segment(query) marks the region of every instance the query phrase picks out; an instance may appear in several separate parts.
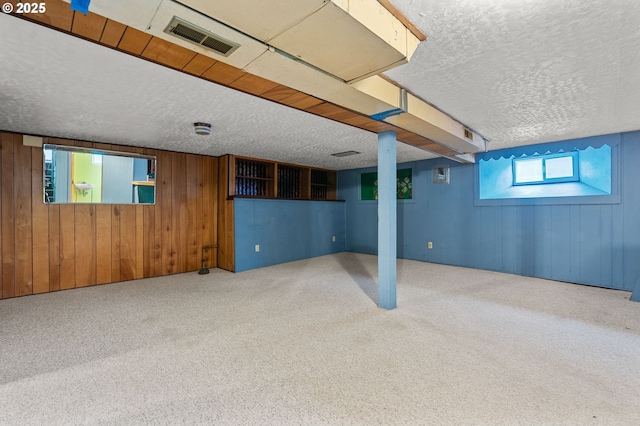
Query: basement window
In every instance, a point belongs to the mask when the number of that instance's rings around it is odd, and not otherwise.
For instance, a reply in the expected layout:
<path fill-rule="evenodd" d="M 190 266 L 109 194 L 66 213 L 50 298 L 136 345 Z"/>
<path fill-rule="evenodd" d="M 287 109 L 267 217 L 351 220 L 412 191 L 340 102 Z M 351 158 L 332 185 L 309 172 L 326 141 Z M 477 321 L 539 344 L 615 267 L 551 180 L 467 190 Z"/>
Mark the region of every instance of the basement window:
<path fill-rule="evenodd" d="M 478 175 L 475 205 L 560 204 L 579 204 L 617 203 L 621 201 L 618 187 L 619 159 L 618 144 L 614 137 L 599 137 L 612 143 L 602 143 L 592 146 L 592 139 L 581 141 L 570 141 L 510 149 L 491 152 L 479 156 L 477 167 Z"/>
<path fill-rule="evenodd" d="M 521 185 L 544 184 L 566 182 L 574 182 L 579 181 L 578 152 L 573 152 L 548 155 L 537 157 L 522 157 L 513 159 L 513 186 Z"/>

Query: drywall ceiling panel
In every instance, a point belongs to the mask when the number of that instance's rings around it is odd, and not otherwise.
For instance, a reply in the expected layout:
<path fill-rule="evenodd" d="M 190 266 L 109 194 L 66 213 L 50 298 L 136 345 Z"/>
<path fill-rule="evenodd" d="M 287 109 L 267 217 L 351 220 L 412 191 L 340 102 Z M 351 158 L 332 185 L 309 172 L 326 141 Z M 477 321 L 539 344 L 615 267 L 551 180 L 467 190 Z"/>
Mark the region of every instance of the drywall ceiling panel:
<path fill-rule="evenodd" d="M 405 62 L 406 38 L 401 52 L 397 50 L 355 19 L 340 7 L 331 2 L 297 25 L 271 40 L 270 44 L 283 51 L 346 81 L 352 81 L 387 69 L 393 65 Z"/>
<path fill-rule="evenodd" d="M 325 5 L 330 0 L 267 0 L 219 0 L 215 1 L 207 0 L 183 0 L 182 3 L 211 17 L 266 42 L 303 20 Z"/>
<path fill-rule="evenodd" d="M 354 83 L 351 86 L 362 92 L 370 95 L 378 99 L 385 101 L 394 108 L 400 107 L 400 88 L 379 76 L 375 75 Z"/>
<path fill-rule="evenodd" d="M 148 24 L 147 32 L 158 37 L 192 50 L 241 69 L 245 68 L 248 64 L 266 51 L 267 46 L 246 35 L 197 12 L 172 1 L 164 0 L 158 9 L 153 19 Z M 204 30 L 241 45 L 238 49 L 226 57 L 215 52 L 166 33 L 164 31 L 174 16 L 179 18 Z"/>
<path fill-rule="evenodd" d="M 318 71 L 299 62 L 294 61 L 276 52 L 269 51 L 253 62 L 244 70 L 248 72 L 287 86 L 305 93 L 367 115 L 371 115 L 395 108 L 397 100 L 392 104 L 367 94 L 339 80 Z"/>
<path fill-rule="evenodd" d="M 348 5 L 348 12 L 353 18 L 367 27 L 371 31 L 399 52 L 406 56 L 407 45 L 408 31 L 404 24 L 394 16 L 381 4 L 376 0 L 349 0 Z M 416 37 L 409 33 L 411 39 Z"/>
<path fill-rule="evenodd" d="M 409 113 L 405 113 L 400 115 L 389 118 L 384 121 L 420 135 L 456 150 L 467 153 L 476 152 L 480 151 L 480 149 L 462 138 L 458 138 L 440 128 Z M 460 128 L 462 132 L 462 126 Z"/>
<path fill-rule="evenodd" d="M 153 17 L 160 4 L 163 0 L 146 0 L 126 1 L 100 0 L 92 0 L 90 4 L 90 12 L 106 17 L 110 19 L 143 31 L 145 30 L 148 24 Z M 70 0 L 64 0 L 65 2 L 70 3 Z"/>

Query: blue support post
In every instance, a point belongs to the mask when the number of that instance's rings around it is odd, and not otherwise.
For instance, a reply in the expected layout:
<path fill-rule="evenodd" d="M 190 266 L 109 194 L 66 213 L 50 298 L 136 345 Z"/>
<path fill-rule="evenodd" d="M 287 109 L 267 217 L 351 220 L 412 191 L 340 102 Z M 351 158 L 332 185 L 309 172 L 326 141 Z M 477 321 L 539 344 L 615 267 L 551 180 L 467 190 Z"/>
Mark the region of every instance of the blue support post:
<path fill-rule="evenodd" d="M 378 280 L 378 307 L 386 309 L 393 309 L 397 306 L 396 295 L 397 212 L 396 207 L 397 177 L 396 154 L 396 134 L 392 131 L 386 131 L 378 134 Z"/>
<path fill-rule="evenodd" d="M 636 281 L 635 287 L 630 298 L 631 301 L 640 302 L 640 278 Z"/>

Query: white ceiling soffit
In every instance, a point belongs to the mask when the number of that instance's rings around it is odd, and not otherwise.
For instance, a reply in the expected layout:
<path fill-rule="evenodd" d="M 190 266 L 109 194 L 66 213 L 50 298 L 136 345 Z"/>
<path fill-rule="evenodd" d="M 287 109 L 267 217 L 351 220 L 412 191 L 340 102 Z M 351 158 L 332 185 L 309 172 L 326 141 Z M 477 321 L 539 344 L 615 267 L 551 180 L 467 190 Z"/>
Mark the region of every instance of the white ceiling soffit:
<path fill-rule="evenodd" d="M 347 82 L 358 80 L 406 63 L 417 47 L 419 40 L 394 16 L 376 0 L 335 0 L 331 1 L 309 0 L 276 0 L 272 1 L 256 0 L 211 1 L 205 0 L 183 0 L 184 4 L 233 27 Z M 171 0 L 166 0 L 162 7 Z"/>
<path fill-rule="evenodd" d="M 136 0 L 132 1 L 92 0 L 89 7 L 89 11 L 127 25 L 142 31 L 146 30 L 149 23 L 155 14 L 163 0 Z M 70 4 L 71 0 L 64 0 L 66 2 Z"/>
<path fill-rule="evenodd" d="M 324 6 L 330 0 L 298 0 L 294 1 L 288 0 L 246 0 L 224 1 L 198 0 L 184 0 L 182 3 L 209 16 L 214 17 L 218 20 L 234 28 L 242 29 L 265 43 L 301 22 Z"/>
<path fill-rule="evenodd" d="M 383 120 L 398 127 L 426 137 L 449 147 L 462 153 L 476 153 L 486 150 L 486 142 L 481 136 L 466 128 L 460 123 L 424 101 L 409 93 L 403 94 L 402 89 L 389 81 L 379 76 L 373 76 L 352 85 L 362 93 L 370 94 L 372 98 L 384 100 L 394 109 L 401 110 Z M 406 94 L 406 103 L 400 99 Z M 460 157 L 467 161 L 467 157 Z"/>
<path fill-rule="evenodd" d="M 268 44 L 299 60 L 304 61 L 344 81 L 356 81 L 406 63 L 420 41 L 394 16 L 376 0 L 298 0 L 294 2 L 287 0 L 264 1 L 260 0 L 207 1 L 201 0 L 141 0 L 132 2 L 93 0 L 90 11 L 208 55 L 202 48 L 169 38 L 161 33 L 175 16 L 225 38 L 240 44 L 240 48 L 223 62 L 242 68 L 266 50 Z M 218 59 L 215 54 L 208 54 Z"/>
<path fill-rule="evenodd" d="M 296 2 L 290 17 L 284 0 L 269 2 L 254 0 L 206 2 L 202 0 L 185 0 L 185 6 L 174 0 L 141 0 L 135 11 L 150 20 L 142 25 L 140 17 L 122 13 L 129 9 L 129 3 L 94 0 L 91 5 L 92 11 L 138 28 L 151 34 L 275 82 L 369 116 L 400 108 L 401 88 L 374 75 L 392 66 L 407 62 L 419 42 L 416 36 L 376 0 L 338 0 L 330 1 L 307 0 Z M 463 125 L 417 98 L 411 96 L 410 108 L 399 117 L 386 118 L 388 122 L 464 153 L 473 153 L 485 150 L 484 140 L 476 134 L 466 138 Z M 164 32 L 174 17 L 240 45 L 233 53 L 226 57 Z M 258 16 L 262 22 L 253 30 Z M 265 22 L 276 23 L 270 28 Z"/>
<path fill-rule="evenodd" d="M 164 0 L 153 18 L 148 24 L 146 32 L 158 37 L 208 56 L 244 70 L 248 65 L 267 50 L 268 46 L 246 35 L 189 8 L 170 0 Z M 163 31 L 175 16 L 187 22 L 240 45 L 232 54 L 226 57 L 183 40 L 177 37 L 167 34 Z"/>
<path fill-rule="evenodd" d="M 377 162 L 377 147 L 375 134 L 262 99 L 173 70 L 12 16 L 0 13 L 0 37 L 3 41 L 0 58 L 0 130 L 25 134 L 42 135 L 217 156 L 228 153 L 329 169 L 344 169 L 375 166 Z M 397 162 L 415 161 L 434 157 L 432 153 L 398 142 L 397 149 Z M 194 133 L 194 121 L 204 121 L 212 124 L 211 136 L 200 136 Z M 329 155 L 350 150 L 358 151 L 363 154 L 340 158 Z"/>

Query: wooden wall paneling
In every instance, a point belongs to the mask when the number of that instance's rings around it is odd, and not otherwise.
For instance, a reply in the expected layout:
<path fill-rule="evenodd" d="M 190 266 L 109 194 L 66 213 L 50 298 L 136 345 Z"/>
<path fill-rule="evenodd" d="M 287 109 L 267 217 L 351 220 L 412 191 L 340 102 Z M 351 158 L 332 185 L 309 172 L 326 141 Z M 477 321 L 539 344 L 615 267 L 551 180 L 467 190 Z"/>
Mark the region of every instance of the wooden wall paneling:
<path fill-rule="evenodd" d="M 60 240 L 60 206 L 56 205 L 50 205 L 48 208 L 48 239 L 49 261 L 49 291 L 56 291 L 61 289 L 60 262 L 60 255 L 61 251 Z"/>
<path fill-rule="evenodd" d="M 72 141 L 72 145 L 74 146 L 86 148 L 93 148 L 95 145 L 95 143 L 83 141 Z M 67 143 L 63 143 L 63 145 L 70 145 Z"/>
<path fill-rule="evenodd" d="M 74 11 L 71 10 L 69 4 L 61 0 L 46 0 L 46 13 L 33 13 L 23 16 L 28 17 L 28 19 L 40 22 L 46 25 L 61 29 L 65 31 L 71 31 L 72 24 L 74 16 Z"/>
<path fill-rule="evenodd" d="M 323 100 L 310 96 L 306 96 L 305 98 L 299 100 L 299 101 L 291 103 L 290 106 L 299 109 L 303 110 L 307 110 L 307 109 L 320 104 L 324 102 Z"/>
<path fill-rule="evenodd" d="M 4 298 L 3 293 L 3 252 L 2 247 L 3 243 L 2 232 L 2 200 L 3 196 L 2 185 L 2 168 L 3 146 L 3 142 L 4 134 L 0 131 L 0 300 Z"/>
<path fill-rule="evenodd" d="M 69 289 L 75 287 L 75 206 L 72 204 L 62 204 L 59 209 L 60 213 L 59 223 L 60 237 L 59 243 L 60 249 L 59 259 L 60 267 L 60 289 Z"/>
<path fill-rule="evenodd" d="M 229 85 L 232 87 L 239 90 L 252 94 L 259 96 L 273 89 L 278 86 L 278 83 L 263 78 L 249 73 L 243 75 L 232 83 Z"/>
<path fill-rule="evenodd" d="M 159 178 L 159 173 L 162 174 L 162 171 L 158 172 L 160 165 L 160 161 L 162 153 L 160 152 L 153 151 L 152 155 L 156 155 L 156 174 L 155 179 L 156 185 L 155 190 L 155 204 L 153 208 L 154 214 L 154 235 L 153 258 L 153 276 L 159 276 L 163 275 L 162 252 L 163 251 L 162 244 L 163 228 L 162 215 L 162 207 L 163 203 L 162 199 L 163 195 L 161 186 L 161 181 Z"/>
<path fill-rule="evenodd" d="M 75 218 L 74 222 L 75 228 L 75 277 L 76 287 L 82 287 L 96 285 L 96 265 L 98 260 L 96 254 L 96 206 L 87 204 L 77 204 L 75 207 Z"/>
<path fill-rule="evenodd" d="M 3 298 L 13 297 L 16 295 L 15 288 L 15 225 L 14 202 L 14 162 L 14 151 L 13 134 L 3 132 L 2 137 L 1 179 L 2 189 L 1 217 L 2 237 L 2 292 Z"/>
<path fill-rule="evenodd" d="M 135 278 L 137 279 L 144 278 L 144 265 L 145 245 L 144 234 L 145 230 L 144 215 L 144 206 L 140 205 L 135 205 L 135 229 L 136 233 L 135 250 Z"/>
<path fill-rule="evenodd" d="M 262 94 L 261 97 L 277 102 L 279 102 L 297 93 L 301 93 L 296 90 L 282 85 L 278 85 L 272 89 L 267 92 Z"/>
<path fill-rule="evenodd" d="M 155 261 L 158 253 L 156 253 L 155 231 L 156 227 L 155 219 L 156 205 L 158 201 L 157 187 L 154 200 L 156 204 L 143 206 L 144 223 L 143 240 L 144 251 L 143 266 L 143 277 L 151 277 L 155 276 Z M 146 155 L 156 155 L 155 151 L 146 148 L 143 152 Z"/>
<path fill-rule="evenodd" d="M 155 276 L 155 206 L 145 205 L 143 208 L 144 223 L 143 240 L 144 251 L 143 266 L 143 278 L 151 277 Z"/>
<path fill-rule="evenodd" d="M 113 255 L 112 240 L 113 235 L 112 224 L 112 219 L 113 215 L 112 206 L 107 204 L 100 204 L 95 206 L 95 230 L 96 245 L 95 249 L 96 261 L 96 284 L 105 284 L 113 282 L 112 275 L 112 259 Z M 112 150 L 112 146 L 108 144 L 95 143 L 94 148 L 102 150 Z"/>
<path fill-rule="evenodd" d="M 299 92 L 282 100 L 281 99 L 281 103 L 295 108 L 302 109 L 307 109 L 323 103 L 324 101 L 301 92 Z"/>
<path fill-rule="evenodd" d="M 196 216 L 197 229 L 196 236 L 196 246 L 199 247 L 200 252 L 198 254 L 198 268 L 202 265 L 201 261 L 202 257 L 202 246 L 207 245 L 203 242 L 207 239 L 204 238 L 205 226 L 204 227 L 205 222 L 203 208 L 204 186 L 204 165 L 205 157 L 201 156 L 197 156 L 195 161 L 196 163 L 196 168 L 197 184 L 196 191 L 197 191 L 195 204 L 196 208 L 195 214 Z M 207 259 L 210 259 L 213 254 L 215 254 L 216 249 L 210 249 L 204 253 Z"/>
<path fill-rule="evenodd" d="M 121 205 L 117 205 L 110 205 L 111 209 L 111 239 L 112 243 L 111 250 L 111 276 L 112 282 L 117 282 L 121 281 L 121 269 L 120 265 L 121 253 L 120 224 L 121 220 Z"/>
<path fill-rule="evenodd" d="M 228 86 L 246 73 L 240 69 L 224 63 L 220 62 L 216 62 L 206 71 L 202 75 L 203 78 Z"/>
<path fill-rule="evenodd" d="M 216 220 L 215 203 L 215 193 L 214 189 L 215 181 L 215 170 L 214 163 L 218 163 L 216 158 L 204 158 L 202 166 L 202 176 L 203 188 L 202 203 L 203 207 L 202 224 L 202 230 L 203 238 L 202 245 L 209 246 L 216 244 L 214 222 Z M 218 257 L 217 248 L 211 248 L 206 251 L 207 267 L 217 267 Z"/>
<path fill-rule="evenodd" d="M 332 200 L 336 200 L 337 198 L 337 172 L 333 171 L 328 171 L 328 181 L 329 183 L 327 199 Z"/>
<path fill-rule="evenodd" d="M 174 253 L 175 265 L 174 273 L 183 272 L 187 271 L 187 242 L 188 228 L 184 226 L 187 222 L 187 183 L 186 160 L 186 154 L 180 153 L 172 153 L 172 182 L 173 186 L 172 197 L 172 209 L 171 242 L 172 248 Z"/>
<path fill-rule="evenodd" d="M 236 195 L 236 157 L 232 155 L 228 155 L 220 158 L 218 164 L 218 170 L 222 165 L 222 160 L 227 164 L 223 165 L 228 172 L 228 174 L 223 181 L 219 179 L 219 182 L 223 182 L 226 184 L 218 187 L 220 191 L 224 192 L 224 198 Z"/>
<path fill-rule="evenodd" d="M 206 157 L 205 161 L 208 161 L 212 169 L 209 178 L 207 179 L 208 185 L 207 193 L 210 194 L 210 199 L 209 206 L 207 209 L 208 215 L 206 223 L 212 227 L 211 231 L 206 235 L 209 235 L 211 239 L 211 244 L 206 245 L 218 245 L 218 228 L 217 217 L 219 212 L 218 193 L 219 189 L 218 182 L 218 162 L 216 158 Z M 210 262 L 211 267 L 217 267 L 218 263 L 217 259 L 218 249 L 216 248 L 210 250 L 211 253 Z"/>
<path fill-rule="evenodd" d="M 225 226 L 228 251 L 228 268 L 233 269 L 233 201 L 226 201 L 227 177 L 221 182 L 222 190 L 218 187 L 218 159 L 199 155 L 131 148 L 51 138 L 46 142 L 64 145 L 94 147 L 98 149 L 156 154 L 158 159 L 156 205 L 115 205 L 71 204 L 45 205 L 42 200 L 43 189 L 42 174 L 42 149 L 22 146 L 22 136 L 2 132 L 0 136 L 0 200 L 2 248 L 0 252 L 1 298 L 25 294 L 46 292 L 199 269 L 201 265 L 201 247 L 218 244 L 217 229 L 217 214 L 220 198 L 224 198 L 226 217 Z M 217 267 L 217 250 L 210 249 L 207 254 L 207 267 Z"/>
<path fill-rule="evenodd" d="M 206 71 L 214 64 L 218 61 L 201 54 L 197 54 L 197 55 L 193 57 L 191 61 L 183 67 L 183 71 L 197 76 L 200 76 Z"/>
<path fill-rule="evenodd" d="M 118 45 L 119 49 L 132 54 L 136 55 L 140 55 L 144 50 L 151 39 L 152 36 L 141 31 L 135 29 L 131 27 L 127 27 Z"/>
<path fill-rule="evenodd" d="M 159 184 L 161 217 L 162 232 L 161 239 L 162 261 L 162 275 L 174 273 L 175 269 L 175 262 L 171 239 L 172 219 L 172 175 L 171 158 L 172 154 L 168 152 L 159 152 L 158 157 L 158 167 L 156 179 L 156 184 Z"/>
<path fill-rule="evenodd" d="M 189 50 L 185 48 L 153 36 L 140 56 L 170 67 L 181 70 L 196 56 L 196 52 Z"/>
<path fill-rule="evenodd" d="M 270 167 L 274 170 L 272 172 L 274 177 L 273 182 L 273 187 L 272 191 L 269 192 L 271 196 L 276 197 L 277 199 L 278 195 L 278 163 L 272 163 L 274 164 L 269 164 L 268 167 Z"/>
<path fill-rule="evenodd" d="M 235 256 L 234 223 L 234 204 L 233 200 L 224 200 L 224 206 L 225 228 L 224 232 L 225 238 L 224 244 L 226 248 L 225 259 L 226 270 L 235 271 Z"/>
<path fill-rule="evenodd" d="M 115 21 L 108 19 L 107 20 L 101 36 L 100 42 L 108 46 L 115 48 L 119 44 L 126 29 L 125 25 Z"/>
<path fill-rule="evenodd" d="M 136 205 L 120 205 L 120 281 L 134 280 L 136 276 L 136 233 Z"/>
<path fill-rule="evenodd" d="M 217 177 L 218 193 L 218 214 L 216 219 L 218 232 L 217 233 L 217 242 L 219 246 L 217 250 L 217 266 L 221 268 L 229 270 L 227 263 L 227 250 L 225 236 L 225 226 L 226 221 L 225 212 L 225 202 L 226 202 L 229 189 L 229 181 L 231 177 L 229 171 L 229 155 L 218 157 L 218 173 Z"/>
<path fill-rule="evenodd" d="M 120 222 L 121 222 L 121 205 L 117 204 L 110 205 L 111 217 L 111 243 L 112 241 L 111 250 L 111 282 L 118 282 L 122 281 L 121 276 L 121 267 L 120 263 L 121 255 Z M 120 149 L 118 145 L 113 145 L 109 148 L 114 151 L 119 151 Z"/>
<path fill-rule="evenodd" d="M 106 204 L 96 205 L 96 231 L 95 235 L 96 241 L 96 284 L 104 284 L 113 282 L 112 277 L 112 233 L 112 206 Z"/>
<path fill-rule="evenodd" d="M 49 259 L 50 255 L 49 250 L 49 213 L 47 205 L 44 204 L 43 173 L 43 152 L 42 148 L 35 148 L 31 148 L 32 154 L 32 165 L 31 169 L 32 185 L 32 192 L 31 196 L 32 208 L 33 252 L 32 256 L 33 260 L 33 293 L 42 293 L 50 291 L 50 263 Z"/>
<path fill-rule="evenodd" d="M 74 15 L 71 32 L 75 34 L 94 41 L 99 41 L 103 33 L 107 19 L 104 17 L 91 12 L 86 15 L 79 13 L 75 13 Z"/>
<path fill-rule="evenodd" d="M 218 267 L 231 271 L 234 271 L 234 243 L 233 200 L 227 200 L 227 191 L 230 185 L 229 180 L 229 168 L 232 163 L 230 156 L 224 156 L 219 158 L 218 167 L 218 226 Z"/>
<path fill-rule="evenodd" d="M 187 260 L 186 265 L 187 271 L 193 271 L 199 269 L 199 264 L 202 244 L 198 244 L 198 235 L 203 233 L 200 224 L 203 217 L 197 217 L 197 205 L 199 180 L 198 157 L 194 155 L 186 155 L 186 181 L 187 187 L 186 196 L 187 206 L 186 204 L 187 224 L 187 239 L 186 243 L 187 247 Z"/>

